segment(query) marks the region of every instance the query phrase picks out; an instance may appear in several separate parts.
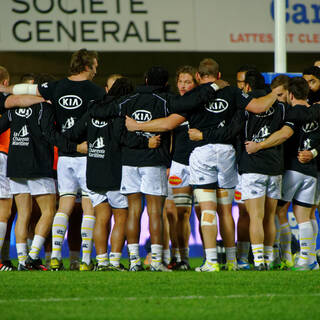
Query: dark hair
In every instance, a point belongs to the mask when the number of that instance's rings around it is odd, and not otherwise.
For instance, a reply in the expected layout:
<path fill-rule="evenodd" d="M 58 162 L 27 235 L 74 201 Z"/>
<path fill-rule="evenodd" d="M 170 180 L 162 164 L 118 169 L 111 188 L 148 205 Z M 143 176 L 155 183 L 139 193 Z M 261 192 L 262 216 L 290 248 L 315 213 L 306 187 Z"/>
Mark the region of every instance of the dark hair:
<path fill-rule="evenodd" d="M 197 70 L 193 66 L 187 65 L 186 65 L 178 68 L 176 72 L 176 82 L 178 81 L 179 77 L 179 75 L 183 73 L 188 74 L 192 76 L 192 79 L 195 84 L 197 84 L 196 75 Z"/>
<path fill-rule="evenodd" d="M 305 69 L 304 68 L 303 75 L 312 75 L 319 79 L 320 81 L 320 68 L 316 66 L 312 66 L 310 67 L 309 67 Z"/>
<path fill-rule="evenodd" d="M 282 74 L 283 75 L 279 75 L 272 80 L 271 85 L 270 84 L 271 89 L 273 89 L 281 85 L 287 90 L 288 88 L 290 78 L 286 75 Z"/>
<path fill-rule="evenodd" d="M 41 84 L 47 82 L 51 82 L 56 80 L 51 74 L 45 73 L 41 73 L 43 74 L 38 74 L 36 75 L 34 80 L 35 84 Z"/>
<path fill-rule="evenodd" d="M 244 84 L 249 84 L 252 90 L 257 89 L 265 89 L 265 82 L 264 78 L 262 74 L 256 70 L 248 70 L 246 73 L 244 82 L 246 83 Z"/>
<path fill-rule="evenodd" d="M 289 82 L 288 91 L 290 93 L 292 93 L 295 98 L 299 100 L 306 100 L 308 96 L 309 92 L 309 86 L 307 82 L 304 78 L 300 77 L 293 77 L 295 78 L 290 78 Z"/>
<path fill-rule="evenodd" d="M 241 72 L 246 72 L 250 70 L 254 70 L 258 71 L 258 67 L 257 69 L 256 65 L 252 64 L 245 64 L 243 65 L 242 65 L 239 67 L 238 68 L 236 72 L 236 73 Z"/>
<path fill-rule="evenodd" d="M 23 74 L 20 78 L 20 83 L 24 83 L 31 80 L 35 80 L 35 74 L 31 73 L 27 73 Z"/>
<path fill-rule="evenodd" d="M 210 58 L 204 58 L 200 63 L 198 68 L 198 72 L 200 76 L 200 77 L 207 76 L 213 76 L 217 78 L 219 73 L 219 64 L 214 60 Z"/>
<path fill-rule="evenodd" d="M 110 89 L 108 93 L 108 95 L 116 97 L 118 97 L 130 94 L 132 91 L 133 93 L 133 87 L 132 83 L 128 78 L 124 77 L 120 78 L 118 78 L 114 83 Z"/>
<path fill-rule="evenodd" d="M 169 74 L 167 70 L 160 66 L 153 66 L 146 72 L 145 76 L 148 85 L 158 86 L 165 87 L 167 84 L 169 78 Z"/>
<path fill-rule="evenodd" d="M 80 73 L 84 71 L 86 66 L 91 68 L 94 62 L 94 59 L 98 60 L 98 53 L 95 51 L 89 51 L 86 49 L 80 49 L 80 50 L 73 53 L 71 58 L 70 67 L 70 73 L 71 75 L 75 75 Z"/>

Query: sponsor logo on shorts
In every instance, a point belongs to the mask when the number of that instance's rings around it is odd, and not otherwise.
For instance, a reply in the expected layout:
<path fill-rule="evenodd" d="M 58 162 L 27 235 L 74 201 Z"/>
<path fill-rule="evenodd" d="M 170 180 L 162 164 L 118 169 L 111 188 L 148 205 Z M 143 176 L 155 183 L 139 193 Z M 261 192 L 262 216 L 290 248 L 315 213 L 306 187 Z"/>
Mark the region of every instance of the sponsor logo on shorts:
<path fill-rule="evenodd" d="M 19 108 L 15 110 L 15 114 L 20 117 L 27 118 L 29 118 L 32 114 L 32 108 Z"/>
<path fill-rule="evenodd" d="M 81 107 L 82 103 L 82 99 L 79 97 L 75 95 L 68 95 L 61 97 L 58 101 L 59 105 L 64 108 L 67 109 L 76 109 L 80 107 Z"/>
<path fill-rule="evenodd" d="M 236 190 L 235 191 L 235 195 L 234 196 L 235 200 L 240 201 L 242 196 L 240 191 Z"/>
<path fill-rule="evenodd" d="M 168 180 L 169 182 L 169 184 L 174 185 L 175 185 L 175 186 L 180 184 L 182 183 L 182 179 L 180 177 L 176 176 L 170 176 Z"/>
<path fill-rule="evenodd" d="M 151 112 L 144 110 L 136 110 L 131 116 L 132 118 L 138 122 L 143 122 L 150 121 L 152 119 L 152 115 Z"/>
<path fill-rule="evenodd" d="M 207 111 L 214 113 L 220 113 L 224 111 L 228 108 L 229 105 L 227 101 L 223 99 L 218 98 L 211 102 L 205 107 Z"/>
<path fill-rule="evenodd" d="M 105 127 L 108 123 L 109 122 L 103 121 L 101 121 L 97 119 L 92 119 L 92 125 L 98 128 L 100 128 Z"/>

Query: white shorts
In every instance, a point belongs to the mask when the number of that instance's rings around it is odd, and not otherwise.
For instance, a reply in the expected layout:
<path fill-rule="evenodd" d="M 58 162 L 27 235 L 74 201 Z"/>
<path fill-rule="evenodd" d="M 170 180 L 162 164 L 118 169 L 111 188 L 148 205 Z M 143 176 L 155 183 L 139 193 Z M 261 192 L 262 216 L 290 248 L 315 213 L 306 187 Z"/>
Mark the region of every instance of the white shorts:
<path fill-rule="evenodd" d="M 317 179 L 311 176 L 305 175 L 297 171 L 287 170 L 283 176 L 282 193 L 282 200 L 288 202 L 295 200 L 301 203 L 310 205 L 314 205 L 315 203 L 317 187 Z"/>
<path fill-rule="evenodd" d="M 169 179 L 168 177 L 169 186 L 173 188 L 180 188 L 189 186 L 190 174 L 190 170 L 189 166 L 173 161 L 172 162 L 170 170 Z"/>
<path fill-rule="evenodd" d="M 60 156 L 58 159 L 57 169 L 58 187 L 59 192 L 60 196 L 65 195 L 72 195 L 76 196 L 78 189 L 88 194 L 89 191 L 86 185 L 86 165 L 87 161 L 86 157 L 76 157 Z"/>
<path fill-rule="evenodd" d="M 93 206 L 94 207 L 98 205 L 103 202 L 107 201 L 112 208 L 119 209 L 128 208 L 128 201 L 126 196 L 120 193 L 120 191 L 110 191 L 103 193 L 98 193 L 91 191 L 90 190 L 89 196 Z"/>
<path fill-rule="evenodd" d="M 217 185 L 218 188 L 227 189 L 234 188 L 237 183 L 237 178 L 235 150 L 232 145 L 216 144 L 207 144 L 207 145 L 195 148 L 190 156 L 190 184 L 195 186 L 210 185 Z"/>
<path fill-rule="evenodd" d="M 33 195 L 56 194 L 56 187 L 55 180 L 52 178 L 44 177 L 46 178 L 35 178 L 31 179 L 21 178 L 16 178 L 10 179 L 10 183 L 11 193 L 14 194 L 20 194 L 27 193 Z"/>
<path fill-rule="evenodd" d="M 266 195 L 268 198 L 277 199 L 281 199 L 281 193 L 282 177 L 281 175 L 273 176 L 261 174 L 253 173 L 243 173 L 241 177 L 242 200 L 255 199 Z"/>
<path fill-rule="evenodd" d="M 6 175 L 7 169 L 7 155 L 3 153 L 0 153 L 0 198 L 6 198 L 8 199 L 12 198 L 12 194 L 10 190 L 10 182 Z"/>
<path fill-rule="evenodd" d="M 166 173 L 166 167 L 162 166 L 152 167 L 140 167 L 126 166 L 122 166 L 122 178 L 120 192 L 123 194 L 141 193 L 150 195 L 163 196 L 167 196 L 168 190 L 168 185 Z"/>
<path fill-rule="evenodd" d="M 237 178 L 238 176 L 238 182 L 235 188 L 234 199 L 235 202 L 237 203 L 244 204 L 244 201 L 242 200 L 241 183 L 241 176 L 238 172 Z"/>

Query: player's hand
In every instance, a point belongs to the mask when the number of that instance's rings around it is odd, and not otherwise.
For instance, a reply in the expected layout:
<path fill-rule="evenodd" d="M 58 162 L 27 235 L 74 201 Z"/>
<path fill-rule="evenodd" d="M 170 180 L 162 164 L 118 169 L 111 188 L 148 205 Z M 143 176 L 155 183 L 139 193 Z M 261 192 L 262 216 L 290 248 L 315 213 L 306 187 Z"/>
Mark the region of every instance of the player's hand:
<path fill-rule="evenodd" d="M 155 135 L 157 136 L 153 136 L 149 138 L 148 147 L 152 149 L 154 148 L 158 148 L 159 147 L 161 142 L 161 138 L 160 135 Z"/>
<path fill-rule="evenodd" d="M 313 155 L 311 151 L 307 150 L 302 150 L 304 151 L 299 151 L 298 156 L 298 158 L 299 162 L 303 163 L 307 163 L 311 161 L 313 159 Z"/>
<path fill-rule="evenodd" d="M 138 125 L 138 123 L 133 119 L 128 116 L 126 116 L 126 120 L 125 124 L 127 128 L 128 131 L 137 131 L 139 130 Z"/>
<path fill-rule="evenodd" d="M 193 128 L 192 128 L 188 130 L 189 138 L 190 140 L 195 141 L 199 141 L 203 140 L 203 134 L 200 130 Z"/>
<path fill-rule="evenodd" d="M 257 152 L 261 149 L 259 145 L 260 144 L 252 141 L 246 141 L 245 144 L 246 150 L 248 154 L 252 154 Z"/>
<path fill-rule="evenodd" d="M 82 143 L 77 145 L 77 152 L 84 154 L 87 154 L 88 152 L 88 146 L 87 141 L 86 141 Z"/>
<path fill-rule="evenodd" d="M 219 86 L 219 89 L 223 89 L 225 87 L 230 85 L 227 81 L 220 79 L 218 81 L 217 79 L 214 83 Z"/>

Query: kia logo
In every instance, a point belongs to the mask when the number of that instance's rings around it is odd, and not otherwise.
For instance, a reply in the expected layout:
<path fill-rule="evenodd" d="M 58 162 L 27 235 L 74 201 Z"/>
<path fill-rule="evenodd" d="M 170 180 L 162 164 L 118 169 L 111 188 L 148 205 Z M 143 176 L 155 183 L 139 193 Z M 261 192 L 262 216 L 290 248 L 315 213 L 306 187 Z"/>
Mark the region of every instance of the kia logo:
<path fill-rule="evenodd" d="M 79 97 L 75 95 L 67 95 L 62 97 L 61 97 L 58 102 L 60 106 L 66 109 L 75 109 L 79 108 L 82 104 L 82 99 Z"/>
<path fill-rule="evenodd" d="M 224 111 L 228 108 L 229 105 L 228 102 L 223 99 L 218 98 L 211 102 L 205 107 L 207 111 L 215 113 L 220 113 Z"/>
<path fill-rule="evenodd" d="M 138 110 L 134 112 L 131 117 L 138 122 L 143 122 L 150 121 L 152 118 L 151 112 L 144 110 Z"/>

